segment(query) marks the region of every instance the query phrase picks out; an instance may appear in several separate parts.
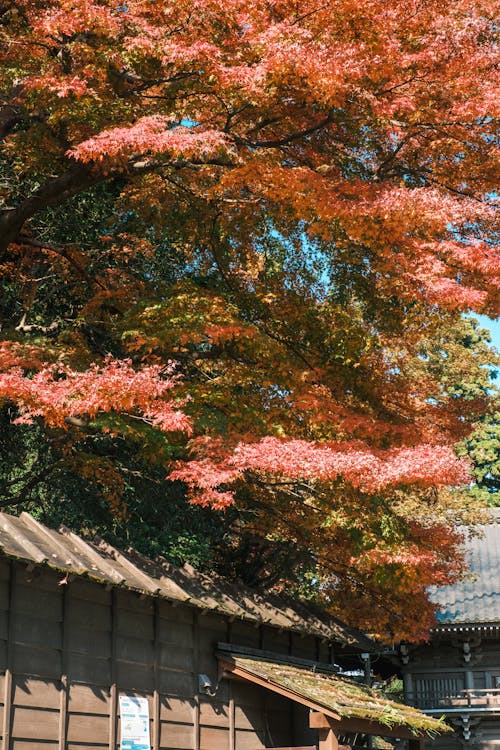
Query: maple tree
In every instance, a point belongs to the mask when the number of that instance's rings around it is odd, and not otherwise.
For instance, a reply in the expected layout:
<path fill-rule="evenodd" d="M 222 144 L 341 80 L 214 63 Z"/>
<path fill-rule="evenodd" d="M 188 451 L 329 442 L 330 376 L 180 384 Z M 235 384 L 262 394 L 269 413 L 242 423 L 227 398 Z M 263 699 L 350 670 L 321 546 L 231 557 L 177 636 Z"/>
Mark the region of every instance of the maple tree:
<path fill-rule="evenodd" d="M 490 0 L 437 0 L 302 2 L 245 3 L 240 0 L 116 4 L 102 0 L 5 1 L 0 7 L 2 207 L 0 211 L 0 261 L 6 292 L 2 310 L 0 397 L 18 429 L 37 429 L 82 480 L 98 483 L 120 514 L 124 464 L 87 446 L 125 442 L 187 489 L 190 502 L 219 512 L 234 507 L 253 534 L 270 542 L 288 539 L 310 552 L 320 595 L 334 610 L 379 633 L 419 636 L 433 617 L 424 586 L 449 580 L 460 570 L 457 536 L 439 509 L 436 489 L 468 482 L 469 466 L 452 449 L 487 408 L 488 392 L 452 393 L 449 379 L 480 378 L 488 355 L 479 347 L 463 347 L 458 334 L 463 310 L 498 315 L 500 263 L 495 243 L 498 232 L 494 186 L 498 120 L 496 26 L 498 3 Z M 15 470 L 8 480 L 18 490 L 4 505 L 21 504 L 23 481 Z"/>

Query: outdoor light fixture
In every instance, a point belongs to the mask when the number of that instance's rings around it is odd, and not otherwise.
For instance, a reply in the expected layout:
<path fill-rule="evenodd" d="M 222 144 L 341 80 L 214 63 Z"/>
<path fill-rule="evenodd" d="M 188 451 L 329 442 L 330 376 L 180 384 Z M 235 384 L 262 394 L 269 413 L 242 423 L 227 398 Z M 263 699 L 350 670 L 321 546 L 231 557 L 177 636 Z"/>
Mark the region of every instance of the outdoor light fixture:
<path fill-rule="evenodd" d="M 214 686 L 212 681 L 209 676 L 201 672 L 198 676 L 198 685 L 199 693 L 207 695 L 214 698 L 216 694 L 221 682 L 223 675 L 219 678 L 217 682 Z"/>

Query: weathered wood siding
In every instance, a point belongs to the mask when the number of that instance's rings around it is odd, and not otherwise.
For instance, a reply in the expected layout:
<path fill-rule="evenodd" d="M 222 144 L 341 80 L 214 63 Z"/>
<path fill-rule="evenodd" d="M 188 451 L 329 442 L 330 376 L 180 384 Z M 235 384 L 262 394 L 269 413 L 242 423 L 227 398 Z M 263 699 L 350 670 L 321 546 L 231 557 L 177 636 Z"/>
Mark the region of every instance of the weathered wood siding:
<path fill-rule="evenodd" d="M 263 747 L 314 743 L 314 735 L 308 730 L 307 711 L 267 691 L 242 682 L 223 680 L 215 698 L 197 695 L 199 672 L 208 674 L 215 683 L 218 669 L 213 651 L 219 641 L 328 661 L 328 649 L 313 637 L 302 638 L 264 626 L 257 627 L 212 614 L 204 614 L 192 608 L 118 589 L 109 589 L 79 578 L 64 584 L 62 575 L 43 568 L 28 569 L 24 564 L 0 560 L 0 725 L 3 750 L 114 750 L 120 745 L 119 693 L 147 696 L 151 720 L 151 739 L 153 750 L 256 750 Z"/>

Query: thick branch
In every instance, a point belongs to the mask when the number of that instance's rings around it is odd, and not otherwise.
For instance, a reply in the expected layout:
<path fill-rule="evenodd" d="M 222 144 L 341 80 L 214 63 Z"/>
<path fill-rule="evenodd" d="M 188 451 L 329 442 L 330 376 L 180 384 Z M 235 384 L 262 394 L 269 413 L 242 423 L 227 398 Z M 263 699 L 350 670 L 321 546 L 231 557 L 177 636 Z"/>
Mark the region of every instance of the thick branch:
<path fill-rule="evenodd" d="M 17 123 L 21 121 L 22 117 L 22 113 L 20 108 L 13 105 L 6 105 L 0 109 L 0 141 L 5 139 L 8 134 L 10 133 Z"/>
<path fill-rule="evenodd" d="M 18 206 L 12 209 L 6 209 L 0 213 L 0 259 L 10 244 L 16 240 L 24 222 L 46 207 L 59 204 L 107 178 L 104 174 L 94 171 L 89 167 L 75 162 L 64 174 L 48 180 Z"/>
<path fill-rule="evenodd" d="M 158 169 L 167 167 L 175 169 L 202 167 L 212 165 L 226 168 L 232 166 L 231 162 L 227 159 L 220 158 L 196 159 L 177 159 L 171 162 L 146 157 L 132 161 L 124 168 L 105 171 L 94 166 L 73 161 L 68 170 L 61 175 L 48 180 L 18 206 L 14 208 L 6 209 L 0 212 L 0 260 L 4 257 L 9 245 L 17 241 L 24 222 L 49 206 L 57 205 L 77 195 L 93 186 L 113 179 L 122 176 L 143 174 Z"/>
<path fill-rule="evenodd" d="M 22 109 L 20 105 L 11 101 L 0 106 L 0 141 L 2 141 L 22 119 Z M 10 97 L 15 98 L 21 91 L 23 86 L 19 85 L 10 92 Z"/>
<path fill-rule="evenodd" d="M 69 246 L 59 245 L 52 243 L 39 240 L 20 234 L 17 239 L 20 244 L 27 245 L 56 253 L 67 260 L 89 284 L 89 285 L 96 284 L 104 290 L 106 288 L 97 278 L 93 278 L 80 263 L 79 263 L 71 256 L 71 249 Z"/>
<path fill-rule="evenodd" d="M 24 313 L 20 322 L 15 329 L 17 332 L 26 333 L 32 333 L 34 332 L 46 334 L 55 334 L 59 327 L 59 323 L 56 321 L 54 321 L 47 326 L 45 326 L 34 324 L 26 324 L 27 315 Z"/>
<path fill-rule="evenodd" d="M 278 148 L 301 139 L 321 130 L 333 122 L 334 118 L 333 113 L 331 113 L 315 124 L 305 129 L 288 134 L 279 138 L 273 139 L 250 140 L 233 134 L 233 138 L 236 143 L 254 148 Z"/>
<path fill-rule="evenodd" d="M 26 481 L 26 477 L 22 477 L 11 481 L 4 485 L 4 488 L 12 485 L 24 483 L 16 494 L 4 494 L 0 503 L 0 508 L 12 507 L 29 501 L 28 500 L 29 492 L 38 484 L 43 481 L 56 470 L 59 469 L 63 462 L 62 460 L 58 460 L 45 467 L 39 472 Z"/>

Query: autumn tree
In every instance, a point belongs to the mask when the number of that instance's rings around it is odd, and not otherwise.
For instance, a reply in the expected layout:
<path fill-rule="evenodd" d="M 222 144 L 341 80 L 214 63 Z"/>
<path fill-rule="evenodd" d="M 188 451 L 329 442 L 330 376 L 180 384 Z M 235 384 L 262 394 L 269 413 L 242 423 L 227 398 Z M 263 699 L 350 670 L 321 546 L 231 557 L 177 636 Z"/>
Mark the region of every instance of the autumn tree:
<path fill-rule="evenodd" d="M 152 463 L 186 491 L 190 502 L 219 514 L 227 509 L 257 538 L 279 545 L 283 539 L 308 552 L 317 593 L 337 612 L 378 633 L 416 636 L 432 621 L 424 586 L 450 580 L 460 568 L 457 538 L 439 509 L 438 488 L 469 482 L 469 467 L 451 449 L 487 408 L 488 392 L 452 394 L 449 379 L 480 378 L 488 356 L 481 347 L 462 346 L 456 331 L 465 310 L 498 314 L 499 267 L 494 179 L 497 148 L 496 42 L 498 3 L 484 0 L 422 0 L 316 3 L 216 1 L 112 4 L 103 0 L 2 3 L 0 122 L 3 208 L 0 212 L 0 260 L 4 281 L 0 392 L 7 420 L 57 454 L 55 469 L 12 465 L 4 507 L 21 507 L 26 493 L 60 469 L 98 490 L 122 514 L 126 475 Z M 140 456 L 141 468 L 118 459 L 117 446 Z"/>

